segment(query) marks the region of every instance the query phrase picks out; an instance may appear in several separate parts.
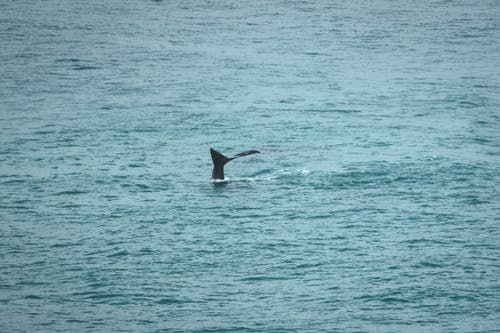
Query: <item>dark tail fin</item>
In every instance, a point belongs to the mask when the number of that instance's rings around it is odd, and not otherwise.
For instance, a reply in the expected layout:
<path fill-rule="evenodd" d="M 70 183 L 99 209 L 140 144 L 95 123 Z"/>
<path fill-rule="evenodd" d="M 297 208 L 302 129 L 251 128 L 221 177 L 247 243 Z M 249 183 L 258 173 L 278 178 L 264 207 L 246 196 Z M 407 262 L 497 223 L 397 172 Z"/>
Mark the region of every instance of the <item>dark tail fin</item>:
<path fill-rule="evenodd" d="M 261 153 L 256 150 L 249 150 L 238 154 L 230 158 L 225 156 L 212 148 L 210 148 L 210 151 L 214 167 L 213 166 L 212 178 L 217 179 L 224 180 L 224 165 L 230 161 L 236 158 L 245 156 L 257 153 Z"/>
<path fill-rule="evenodd" d="M 261 153 L 259 151 L 255 150 L 250 150 L 243 152 L 236 155 L 232 159 L 239 157 L 245 156 L 257 153 Z"/>
<path fill-rule="evenodd" d="M 215 179 L 219 179 L 223 180 L 224 178 L 224 166 L 230 159 L 225 156 L 212 148 L 210 148 L 210 151 L 214 167 L 213 166 L 212 178 Z"/>

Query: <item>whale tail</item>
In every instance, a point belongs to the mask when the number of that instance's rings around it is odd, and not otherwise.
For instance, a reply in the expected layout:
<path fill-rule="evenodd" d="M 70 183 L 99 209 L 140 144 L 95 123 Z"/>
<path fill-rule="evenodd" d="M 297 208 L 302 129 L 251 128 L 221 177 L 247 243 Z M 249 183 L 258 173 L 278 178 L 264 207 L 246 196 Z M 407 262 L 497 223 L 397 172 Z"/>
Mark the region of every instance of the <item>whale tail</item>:
<path fill-rule="evenodd" d="M 224 165 L 230 161 L 236 158 L 245 156 L 257 153 L 261 153 L 256 150 L 251 150 L 245 151 L 236 155 L 232 157 L 227 157 L 222 154 L 214 149 L 210 148 L 211 157 L 212 157 L 213 164 L 212 179 L 224 180 Z"/>

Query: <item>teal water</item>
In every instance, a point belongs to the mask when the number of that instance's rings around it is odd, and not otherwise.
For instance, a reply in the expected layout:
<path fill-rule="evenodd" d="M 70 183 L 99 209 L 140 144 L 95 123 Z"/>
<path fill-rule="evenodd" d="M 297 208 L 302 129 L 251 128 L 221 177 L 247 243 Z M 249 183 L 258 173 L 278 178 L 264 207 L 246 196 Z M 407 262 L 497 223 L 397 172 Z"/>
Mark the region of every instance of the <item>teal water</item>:
<path fill-rule="evenodd" d="M 7 1 L 0 2 L 0 332 L 498 332 L 500 325 L 500 4 L 496 1 L 231 1 Z M 212 184 L 210 146 L 228 155 L 252 148 L 262 153 L 235 160 L 226 166 L 227 185 Z"/>

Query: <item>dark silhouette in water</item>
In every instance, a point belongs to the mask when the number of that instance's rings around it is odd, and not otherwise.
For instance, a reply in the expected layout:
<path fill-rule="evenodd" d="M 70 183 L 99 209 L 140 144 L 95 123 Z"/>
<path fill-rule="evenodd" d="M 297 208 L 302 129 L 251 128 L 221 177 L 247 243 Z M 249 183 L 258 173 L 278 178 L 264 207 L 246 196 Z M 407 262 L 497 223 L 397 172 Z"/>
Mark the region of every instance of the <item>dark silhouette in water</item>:
<path fill-rule="evenodd" d="M 211 157 L 214 165 L 212 174 L 212 178 L 219 180 L 224 180 L 224 165 L 230 161 L 236 158 L 253 154 L 261 152 L 254 150 L 250 150 L 237 154 L 233 157 L 227 157 L 212 148 L 210 148 Z"/>

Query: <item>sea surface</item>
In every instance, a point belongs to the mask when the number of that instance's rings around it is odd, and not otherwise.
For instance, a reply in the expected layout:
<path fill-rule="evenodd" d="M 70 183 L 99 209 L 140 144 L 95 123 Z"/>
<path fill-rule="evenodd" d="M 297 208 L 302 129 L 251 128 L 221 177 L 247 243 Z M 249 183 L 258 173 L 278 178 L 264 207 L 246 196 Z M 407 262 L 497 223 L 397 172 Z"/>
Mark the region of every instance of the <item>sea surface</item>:
<path fill-rule="evenodd" d="M 284 1 L 232 1 L 4 0 L 0 2 L 0 332 L 407 332 L 500 332 L 500 1 Z M 254 148 L 261 152 L 226 164 L 227 183 L 212 183 L 210 146 L 229 156 Z"/>

